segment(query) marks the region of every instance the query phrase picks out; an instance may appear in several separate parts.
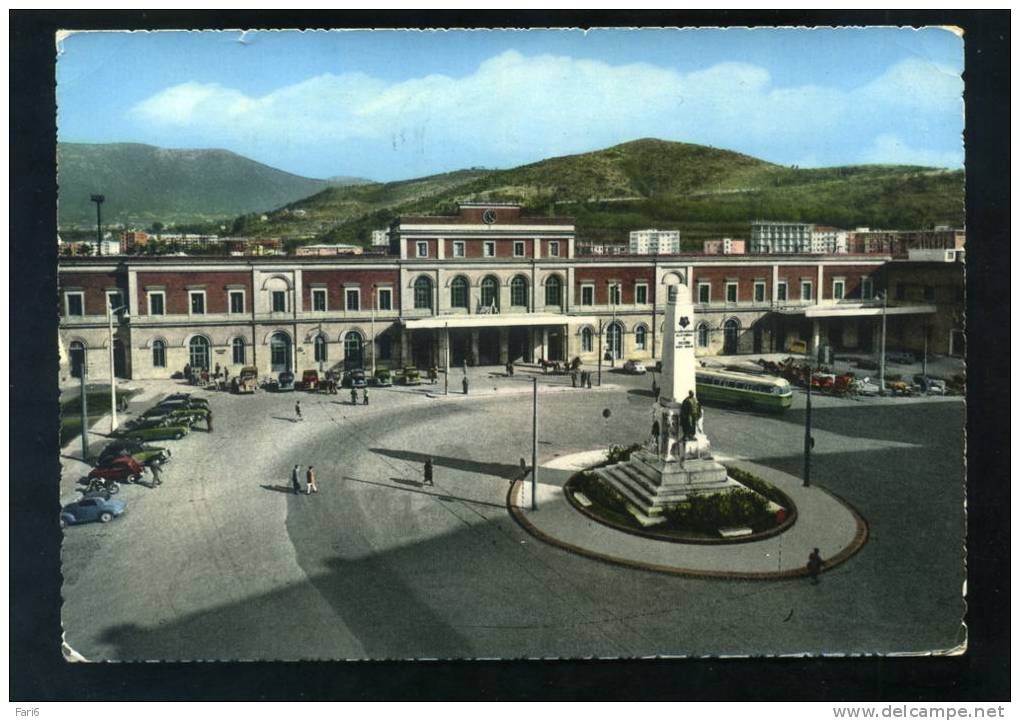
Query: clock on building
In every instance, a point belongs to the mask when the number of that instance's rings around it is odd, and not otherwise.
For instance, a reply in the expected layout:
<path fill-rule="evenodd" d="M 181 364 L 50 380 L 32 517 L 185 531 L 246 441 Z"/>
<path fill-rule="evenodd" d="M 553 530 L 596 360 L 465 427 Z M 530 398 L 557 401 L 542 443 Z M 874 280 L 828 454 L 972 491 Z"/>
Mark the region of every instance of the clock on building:
<path fill-rule="evenodd" d="M 490 208 L 485 210 L 482 215 L 482 219 L 484 223 L 489 224 L 493 224 L 496 220 L 496 214 L 495 210 Z"/>

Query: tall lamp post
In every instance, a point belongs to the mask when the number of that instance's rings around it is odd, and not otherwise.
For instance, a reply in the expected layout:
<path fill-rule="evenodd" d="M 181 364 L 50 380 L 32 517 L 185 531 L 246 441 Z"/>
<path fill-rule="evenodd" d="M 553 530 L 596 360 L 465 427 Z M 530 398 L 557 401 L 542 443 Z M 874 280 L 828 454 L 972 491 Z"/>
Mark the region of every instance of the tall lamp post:
<path fill-rule="evenodd" d="M 444 323 L 444 378 L 444 395 L 449 395 L 450 360 L 450 340 L 448 322 Z"/>
<path fill-rule="evenodd" d="M 531 484 L 531 511 L 537 510 L 536 498 L 537 488 L 537 403 L 538 396 L 537 391 L 537 375 L 532 377 L 533 389 L 533 417 L 532 440 L 532 461 Z"/>
<path fill-rule="evenodd" d="M 370 301 L 371 306 L 370 310 L 371 314 L 371 324 L 372 348 L 371 346 L 372 353 L 371 370 L 372 378 L 375 379 L 376 369 L 376 340 L 375 323 L 376 287 L 373 285 Z"/>
<path fill-rule="evenodd" d="M 102 244 L 101 215 L 101 206 L 104 201 L 105 203 L 105 195 L 99 194 L 93 194 L 90 201 L 96 203 L 97 215 L 97 255 L 102 256 L 101 242 Z"/>
<path fill-rule="evenodd" d="M 879 293 L 882 300 L 882 315 L 880 345 L 879 372 L 879 394 L 885 396 L 885 378 L 886 344 L 886 338 L 887 300 L 888 290 Z"/>
<path fill-rule="evenodd" d="M 110 432 L 113 433 L 117 426 L 116 376 L 115 375 L 113 327 L 113 314 L 127 309 L 127 305 L 122 305 L 115 308 L 109 303 L 107 303 L 108 329 L 108 338 L 110 373 L 111 413 L 111 425 Z"/>

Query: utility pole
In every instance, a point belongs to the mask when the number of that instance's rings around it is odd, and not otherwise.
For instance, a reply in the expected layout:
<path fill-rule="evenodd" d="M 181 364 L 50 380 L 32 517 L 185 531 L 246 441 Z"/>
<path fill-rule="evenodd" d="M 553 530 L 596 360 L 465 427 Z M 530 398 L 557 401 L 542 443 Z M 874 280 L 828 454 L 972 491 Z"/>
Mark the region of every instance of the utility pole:
<path fill-rule="evenodd" d="M 536 498 L 537 488 L 537 404 L 538 397 L 537 390 L 537 376 L 532 376 L 533 388 L 533 403 L 532 454 L 531 491 L 531 511 L 537 510 Z"/>
<path fill-rule="evenodd" d="M 80 368 L 81 392 L 81 424 L 82 446 L 82 460 L 87 463 L 89 458 L 88 435 L 87 385 L 86 381 L 87 367 L 87 357 L 84 358 Z"/>
<path fill-rule="evenodd" d="M 445 344 L 444 363 L 444 395 L 449 395 L 450 360 L 450 341 L 448 323 L 447 321 L 444 325 Z"/>
<path fill-rule="evenodd" d="M 372 351 L 372 363 L 371 368 L 372 378 L 375 379 L 376 369 L 376 342 L 375 319 L 375 309 L 377 293 L 376 287 L 373 285 L 371 297 L 370 301 L 371 305 L 371 319 Z"/>
<path fill-rule="evenodd" d="M 96 203 L 97 215 L 97 256 L 101 256 L 102 252 L 101 243 L 102 243 L 101 216 L 101 206 L 104 201 L 105 203 L 105 196 L 101 194 L 93 194 L 90 201 Z"/>
<path fill-rule="evenodd" d="M 604 323 L 601 319 L 599 322 L 598 339 L 598 350 L 597 354 L 598 360 L 597 387 L 601 387 L 602 362 L 603 358 L 602 349 L 602 336 Z"/>
<path fill-rule="evenodd" d="M 810 482 L 811 474 L 811 452 L 814 443 L 811 433 L 812 400 L 811 402 L 812 390 L 813 368 L 809 358 L 808 368 L 807 391 L 805 421 L 804 452 L 804 463 L 803 486 L 808 488 L 811 484 Z"/>
<path fill-rule="evenodd" d="M 115 309 L 108 301 L 107 305 L 108 325 L 108 336 L 110 376 L 111 418 L 111 425 L 110 432 L 113 433 L 117 426 L 116 376 L 115 375 L 115 360 L 113 330 L 113 313 L 125 310 L 128 306 L 119 306 Z"/>
<path fill-rule="evenodd" d="M 886 318 L 888 288 L 881 295 L 883 304 L 882 309 L 882 316 L 880 346 L 879 373 L 879 394 L 885 396 L 885 374 L 886 352 Z"/>

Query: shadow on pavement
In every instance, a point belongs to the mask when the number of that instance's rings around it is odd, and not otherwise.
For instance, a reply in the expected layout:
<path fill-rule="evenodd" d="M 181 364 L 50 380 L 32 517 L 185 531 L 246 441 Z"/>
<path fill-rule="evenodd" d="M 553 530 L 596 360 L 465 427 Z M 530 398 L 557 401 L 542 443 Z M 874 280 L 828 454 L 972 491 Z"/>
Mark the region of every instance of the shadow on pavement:
<path fill-rule="evenodd" d="M 275 420 L 285 421 L 295 423 L 300 422 L 299 419 L 291 417 L 287 417 L 271 416 Z"/>
<path fill-rule="evenodd" d="M 293 486 L 276 485 L 260 484 L 260 487 L 266 490 L 290 494 L 294 494 Z"/>
<path fill-rule="evenodd" d="M 431 459 L 434 465 L 471 473 L 478 473 L 500 477 L 509 480 L 520 474 L 520 465 L 473 461 L 473 460 L 400 450 L 390 449 L 372 448 L 371 451 L 378 454 L 417 464 L 424 464 L 426 460 Z"/>
<path fill-rule="evenodd" d="M 393 482 L 402 484 L 404 485 L 418 487 L 418 488 L 423 487 L 423 481 L 415 481 L 415 480 L 392 477 L 389 480 Z"/>
<path fill-rule="evenodd" d="M 353 481 L 359 483 L 377 486 L 394 490 L 420 494 L 420 495 L 431 496 L 440 500 L 451 501 L 460 501 L 477 505 L 487 506 L 502 509 L 506 506 L 502 504 L 461 497 L 442 493 L 433 493 L 415 488 L 411 488 L 403 486 L 397 486 L 355 478 L 350 476 L 344 476 L 345 480 Z"/>

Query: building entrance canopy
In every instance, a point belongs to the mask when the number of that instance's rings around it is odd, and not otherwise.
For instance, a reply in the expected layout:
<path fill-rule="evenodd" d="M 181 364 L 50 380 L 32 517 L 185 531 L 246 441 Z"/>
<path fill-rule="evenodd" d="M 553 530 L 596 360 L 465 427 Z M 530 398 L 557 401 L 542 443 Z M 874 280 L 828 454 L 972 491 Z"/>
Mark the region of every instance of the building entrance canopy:
<path fill-rule="evenodd" d="M 582 317 L 551 313 L 513 313 L 509 314 L 485 314 L 434 316 L 417 319 L 402 319 L 401 323 L 407 330 L 432 329 L 491 328 L 506 327 L 564 325 L 569 322 L 578 323 L 596 323 L 596 319 L 592 317 Z"/>
<path fill-rule="evenodd" d="M 934 314 L 936 310 L 935 305 L 920 305 L 888 306 L 883 309 L 882 305 L 846 304 L 835 304 L 831 305 L 792 306 L 776 309 L 781 315 L 802 315 L 806 318 L 868 317 L 877 317 L 883 315 L 883 311 L 887 316 L 900 315 Z"/>

